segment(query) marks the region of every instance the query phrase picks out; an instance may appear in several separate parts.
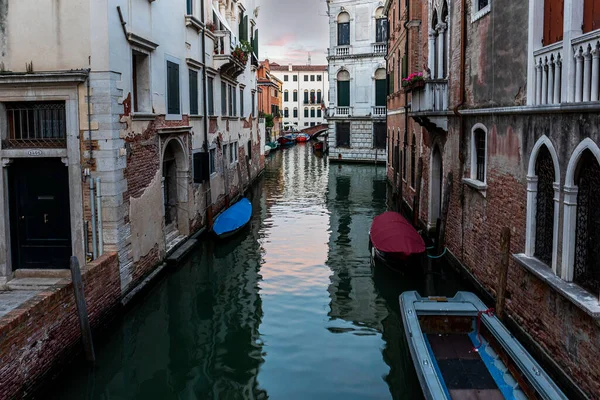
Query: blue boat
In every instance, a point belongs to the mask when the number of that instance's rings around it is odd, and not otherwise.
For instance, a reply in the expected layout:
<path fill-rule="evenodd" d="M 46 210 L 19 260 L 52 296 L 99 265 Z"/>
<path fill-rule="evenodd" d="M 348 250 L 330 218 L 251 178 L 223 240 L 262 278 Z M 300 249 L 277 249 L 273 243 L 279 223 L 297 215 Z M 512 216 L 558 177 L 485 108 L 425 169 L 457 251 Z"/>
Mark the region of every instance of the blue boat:
<path fill-rule="evenodd" d="M 252 205 L 247 198 L 243 198 L 239 201 L 231 206 L 218 216 L 213 225 L 213 231 L 219 238 L 223 239 L 232 236 L 244 228 L 250 220 L 252 215 Z"/>
<path fill-rule="evenodd" d="M 474 293 L 458 292 L 453 298 L 439 297 L 421 297 L 416 291 L 407 291 L 400 296 L 400 308 L 410 352 L 426 400 L 473 399 L 507 399 L 511 400 L 532 399 L 558 400 L 567 399 L 565 395 L 526 350 L 512 335 L 488 307 Z"/>

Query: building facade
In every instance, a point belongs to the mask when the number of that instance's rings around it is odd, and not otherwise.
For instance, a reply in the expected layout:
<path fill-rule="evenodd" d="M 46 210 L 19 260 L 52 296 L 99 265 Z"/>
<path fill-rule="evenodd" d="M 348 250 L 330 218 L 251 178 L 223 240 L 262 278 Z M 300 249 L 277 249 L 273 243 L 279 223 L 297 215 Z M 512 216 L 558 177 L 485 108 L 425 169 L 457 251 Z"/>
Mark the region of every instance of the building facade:
<path fill-rule="evenodd" d="M 0 9 L 0 71 L 0 120 L 2 173 L 0 179 L 0 278 L 6 283 L 18 269 L 68 269 L 70 254 L 76 255 L 82 265 L 106 252 L 117 252 L 122 295 L 132 289 L 158 266 L 170 250 L 204 226 L 258 175 L 264 164 L 264 127 L 259 126 L 256 95 L 257 37 L 256 15 L 253 1 L 190 0 L 173 3 L 140 1 L 94 2 L 84 4 L 68 0 L 54 6 L 22 1 Z M 30 14 L 33 6 L 39 12 Z"/>
<path fill-rule="evenodd" d="M 327 66 L 321 65 L 292 65 L 284 66 L 272 63 L 271 68 L 272 72 L 279 80 L 283 82 L 283 124 L 284 130 L 301 130 L 325 123 L 325 115 L 328 102 L 329 90 L 329 81 L 328 77 Z"/>
<path fill-rule="evenodd" d="M 507 8 L 492 0 L 474 2 L 434 0 L 423 2 L 388 0 L 385 6 L 392 30 L 388 60 L 388 74 L 408 80 L 394 82 L 394 93 L 388 101 L 392 113 L 402 114 L 402 104 L 408 105 L 405 130 L 401 118 L 391 117 L 388 143 L 399 149 L 389 158 L 388 176 L 402 199 L 402 210 L 417 217 L 419 225 L 436 237 L 435 227 L 439 218 L 446 222 L 447 259 L 473 277 L 489 300 L 496 296 L 501 232 L 504 227 L 511 232 L 507 295 L 507 322 L 532 352 L 550 368 L 569 398 L 600 397 L 600 372 L 593 366 L 600 355 L 600 272 L 598 215 L 600 152 L 598 126 L 600 68 L 597 62 L 600 46 L 600 10 L 592 1 L 530 0 Z M 410 182 L 416 165 L 414 191 L 403 182 L 405 174 Z M 401 40 L 408 37 L 403 50 Z M 446 216 L 442 213 L 448 203 Z"/>
<path fill-rule="evenodd" d="M 330 47 L 328 53 L 328 68 L 330 76 L 330 104 L 327 116 L 329 127 L 329 158 L 333 160 L 371 162 L 386 162 L 386 97 L 388 93 L 386 74 L 387 22 L 384 13 L 383 3 L 366 0 L 349 1 L 345 0 L 327 0 L 330 31 Z"/>
<path fill-rule="evenodd" d="M 257 71 L 257 75 L 259 103 L 258 104 L 259 115 L 264 115 L 268 114 L 272 116 L 272 127 L 266 120 L 267 128 L 267 135 L 270 141 L 276 140 L 280 135 L 282 126 L 283 86 L 283 82 L 274 75 L 271 71 L 269 59 L 259 63 L 259 67 Z"/>

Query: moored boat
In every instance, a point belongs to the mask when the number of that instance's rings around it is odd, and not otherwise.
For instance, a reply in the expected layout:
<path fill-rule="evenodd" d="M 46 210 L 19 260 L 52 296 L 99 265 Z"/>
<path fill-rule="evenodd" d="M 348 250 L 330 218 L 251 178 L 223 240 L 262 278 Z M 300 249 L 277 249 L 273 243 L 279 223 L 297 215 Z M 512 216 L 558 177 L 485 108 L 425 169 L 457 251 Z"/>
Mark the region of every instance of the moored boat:
<path fill-rule="evenodd" d="M 266 156 L 270 154 L 271 148 L 270 146 L 266 145 L 265 144 L 264 151 L 264 155 Z"/>
<path fill-rule="evenodd" d="M 394 270 L 399 271 L 416 272 L 410 270 L 416 270 L 420 268 L 420 262 L 421 257 L 426 251 L 425 243 L 420 235 L 403 216 L 395 212 L 389 211 L 374 217 L 369 234 L 372 255 L 374 259 L 378 259 L 388 267 Z"/>
<path fill-rule="evenodd" d="M 252 215 L 252 205 L 247 198 L 242 198 L 241 200 L 231 206 L 217 217 L 213 225 L 213 231 L 219 238 L 223 239 L 231 236 L 242 230 L 248 223 Z"/>
<path fill-rule="evenodd" d="M 303 133 L 299 133 L 296 138 L 296 142 L 308 142 L 310 139 L 311 138 L 309 134 Z"/>
<path fill-rule="evenodd" d="M 282 146 L 290 146 L 295 144 L 296 142 L 295 138 L 292 134 L 288 134 L 278 138 L 278 143 Z"/>
<path fill-rule="evenodd" d="M 279 148 L 279 144 L 276 140 L 275 142 L 270 142 L 266 143 L 266 146 L 269 146 L 271 151 L 276 150 Z"/>
<path fill-rule="evenodd" d="M 323 151 L 324 147 L 324 142 L 322 141 L 318 141 L 314 143 L 313 148 L 316 151 Z"/>
<path fill-rule="evenodd" d="M 567 399 L 565 395 L 531 356 L 484 303 L 474 293 L 458 292 L 453 298 L 437 297 L 422 297 L 415 291 L 407 291 L 400 296 L 400 307 L 409 348 L 424 396 L 427 400 L 472 399 L 478 398 L 494 399 Z"/>

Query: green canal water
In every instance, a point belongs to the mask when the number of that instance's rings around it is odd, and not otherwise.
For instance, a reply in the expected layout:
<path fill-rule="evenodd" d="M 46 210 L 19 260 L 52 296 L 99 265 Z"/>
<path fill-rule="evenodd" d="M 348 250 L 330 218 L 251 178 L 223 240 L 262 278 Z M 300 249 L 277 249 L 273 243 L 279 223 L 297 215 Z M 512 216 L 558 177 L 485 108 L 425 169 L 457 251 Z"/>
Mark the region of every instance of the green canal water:
<path fill-rule="evenodd" d="M 264 176 L 249 194 L 255 208 L 251 226 L 232 240 L 222 243 L 207 239 L 184 264 L 169 273 L 120 318 L 109 331 L 96 339 L 97 364 L 92 368 L 77 359 L 39 398 L 82 399 L 415 399 L 422 397 L 405 338 L 397 298 L 403 290 L 424 290 L 434 285 L 437 294 L 453 295 L 457 288 L 456 278 L 446 271 L 437 274 L 426 284 L 425 279 L 401 277 L 379 266 L 371 267 L 368 246 L 368 233 L 373 217 L 387 209 L 386 200 L 389 196 L 384 166 L 329 164 L 326 159 L 314 156 L 309 145 L 300 145 L 269 155 Z"/>

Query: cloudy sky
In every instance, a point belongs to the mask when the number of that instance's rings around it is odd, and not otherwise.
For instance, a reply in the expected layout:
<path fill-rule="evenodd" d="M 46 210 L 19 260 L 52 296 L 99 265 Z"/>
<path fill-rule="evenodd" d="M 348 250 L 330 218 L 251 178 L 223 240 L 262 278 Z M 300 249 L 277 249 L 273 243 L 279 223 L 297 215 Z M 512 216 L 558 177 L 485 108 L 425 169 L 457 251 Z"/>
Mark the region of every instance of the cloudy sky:
<path fill-rule="evenodd" d="M 277 62 L 283 65 L 290 63 L 299 64 L 306 64 L 309 51 L 312 58 L 312 64 L 326 64 L 326 52 L 329 44 L 327 8 L 325 0 L 258 0 L 257 2 L 260 7 L 258 22 L 260 30 L 259 38 L 260 42 L 260 60 L 267 58 L 271 61 Z"/>

